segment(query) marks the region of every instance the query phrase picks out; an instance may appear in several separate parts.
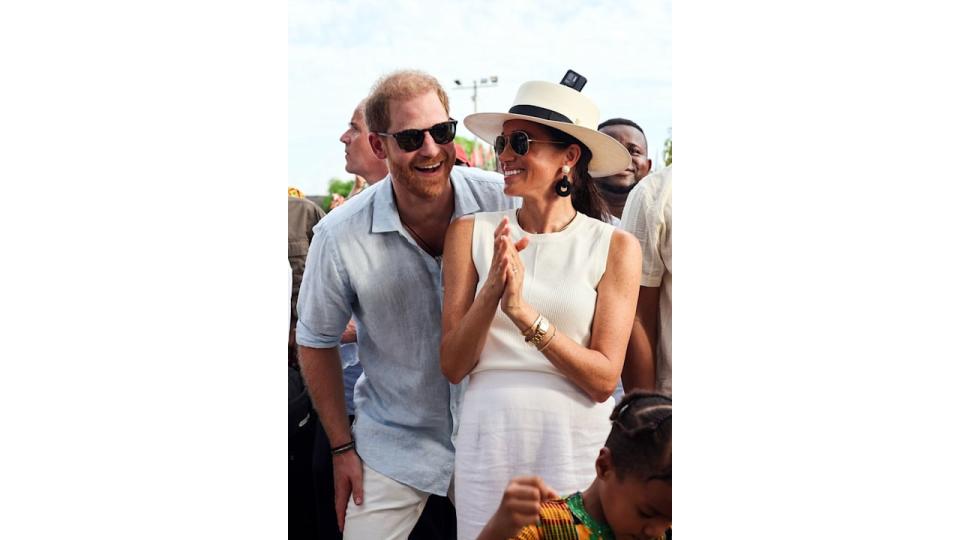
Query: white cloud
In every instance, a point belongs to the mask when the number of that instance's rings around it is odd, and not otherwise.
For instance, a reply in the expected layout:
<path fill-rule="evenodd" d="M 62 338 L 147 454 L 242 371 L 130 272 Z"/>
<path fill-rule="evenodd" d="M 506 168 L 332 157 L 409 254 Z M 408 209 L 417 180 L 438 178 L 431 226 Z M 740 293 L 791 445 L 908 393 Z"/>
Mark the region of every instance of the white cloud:
<path fill-rule="evenodd" d="M 574 69 L 589 79 L 584 91 L 600 106 L 602 120 L 616 115 L 636 120 L 647 131 L 652 152 L 659 152 L 672 122 L 671 80 L 672 74 L 671 5 L 669 1 L 643 2 L 523 2 L 516 0 L 461 1 L 438 3 L 399 0 L 389 4 L 367 0 L 311 2 L 296 0 L 289 3 L 289 182 L 310 193 L 324 193 L 331 176 L 348 177 L 343 168 L 343 149 L 338 140 L 355 106 L 378 77 L 397 68 L 419 68 L 433 75 L 445 85 L 451 98 L 452 116 L 460 119 L 473 111 L 472 90 L 454 90 L 454 78 L 469 86 L 473 80 L 497 74 L 500 85 L 478 91 L 479 111 L 507 110 L 519 85 L 528 80 L 559 81 L 567 69 Z"/>

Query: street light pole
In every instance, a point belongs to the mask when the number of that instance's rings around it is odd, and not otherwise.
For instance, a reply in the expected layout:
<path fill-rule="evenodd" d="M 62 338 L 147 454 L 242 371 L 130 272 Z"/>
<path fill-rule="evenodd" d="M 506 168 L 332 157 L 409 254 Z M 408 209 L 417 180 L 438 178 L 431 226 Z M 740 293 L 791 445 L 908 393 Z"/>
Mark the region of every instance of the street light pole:
<path fill-rule="evenodd" d="M 477 94 L 478 84 L 476 80 L 474 80 L 473 83 L 473 94 L 472 98 L 474 106 L 474 114 L 478 113 L 477 102 Z"/>
<path fill-rule="evenodd" d="M 498 76 L 494 75 L 491 76 L 473 80 L 472 89 L 473 90 L 472 99 L 474 106 L 474 113 L 478 113 L 478 89 L 493 87 L 497 86 Z M 463 85 L 460 79 L 455 79 L 454 82 L 456 86 L 454 89 L 469 89 L 472 87 Z M 474 137 L 474 142 L 476 145 L 477 139 L 476 134 Z"/>

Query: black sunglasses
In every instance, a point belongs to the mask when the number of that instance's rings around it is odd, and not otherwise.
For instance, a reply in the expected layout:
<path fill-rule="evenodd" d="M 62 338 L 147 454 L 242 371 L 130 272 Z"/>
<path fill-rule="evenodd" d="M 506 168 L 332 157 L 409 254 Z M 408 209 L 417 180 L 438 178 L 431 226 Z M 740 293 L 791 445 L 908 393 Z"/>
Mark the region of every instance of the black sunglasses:
<path fill-rule="evenodd" d="M 394 133 L 377 132 L 378 135 L 387 136 L 393 136 L 396 140 L 399 147 L 406 152 L 411 152 L 421 148 L 425 139 L 425 133 L 429 132 L 435 143 L 440 145 L 449 143 L 454 140 L 456 133 L 457 120 L 451 120 L 437 124 L 425 129 L 412 129 L 404 130 Z"/>
<path fill-rule="evenodd" d="M 522 131 L 515 131 L 509 135 L 509 143 L 514 153 L 520 156 L 525 155 L 529 149 L 529 143 L 533 142 L 546 143 L 563 144 L 563 141 L 557 141 L 539 140 L 531 139 L 528 134 Z M 506 149 L 507 139 L 501 134 L 495 138 L 494 148 L 498 156 Z"/>

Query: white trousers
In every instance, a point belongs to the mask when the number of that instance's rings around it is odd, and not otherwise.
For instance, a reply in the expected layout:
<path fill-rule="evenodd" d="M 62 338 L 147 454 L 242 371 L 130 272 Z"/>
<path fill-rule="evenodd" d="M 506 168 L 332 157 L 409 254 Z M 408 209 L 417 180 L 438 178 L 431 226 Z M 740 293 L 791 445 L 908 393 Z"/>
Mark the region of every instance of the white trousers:
<path fill-rule="evenodd" d="M 364 463 L 363 468 L 363 504 L 356 506 L 351 495 L 348 503 L 343 534 L 343 540 L 368 540 L 372 539 L 395 540 L 406 540 L 416 524 L 430 494 L 396 481 L 373 470 Z"/>

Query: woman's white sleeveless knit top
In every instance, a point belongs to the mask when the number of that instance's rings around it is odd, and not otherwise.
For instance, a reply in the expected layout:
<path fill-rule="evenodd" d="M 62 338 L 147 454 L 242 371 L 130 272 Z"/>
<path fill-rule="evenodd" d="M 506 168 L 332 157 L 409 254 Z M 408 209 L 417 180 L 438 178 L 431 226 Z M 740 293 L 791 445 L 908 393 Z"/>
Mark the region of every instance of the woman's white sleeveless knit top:
<path fill-rule="evenodd" d="M 567 337 L 584 346 L 589 346 L 597 296 L 597 287 L 606 267 L 608 252 L 614 227 L 608 224 L 579 213 L 564 231 L 542 234 L 533 234 L 523 231 L 517 223 L 516 210 L 474 213 L 472 252 L 478 278 L 477 292 L 481 288 L 487 277 L 494 250 L 494 231 L 503 217 L 508 217 L 514 244 L 526 235 L 530 238 L 530 243 L 519 255 L 525 267 L 523 295 L 526 302 L 541 313 Z M 490 370 L 521 370 L 547 372 L 563 376 L 544 355 L 531 345 L 525 342 L 521 332 L 498 307 L 497 311 L 474 373 Z"/>

